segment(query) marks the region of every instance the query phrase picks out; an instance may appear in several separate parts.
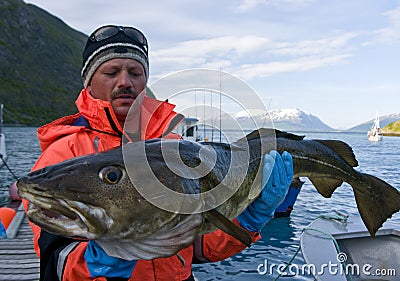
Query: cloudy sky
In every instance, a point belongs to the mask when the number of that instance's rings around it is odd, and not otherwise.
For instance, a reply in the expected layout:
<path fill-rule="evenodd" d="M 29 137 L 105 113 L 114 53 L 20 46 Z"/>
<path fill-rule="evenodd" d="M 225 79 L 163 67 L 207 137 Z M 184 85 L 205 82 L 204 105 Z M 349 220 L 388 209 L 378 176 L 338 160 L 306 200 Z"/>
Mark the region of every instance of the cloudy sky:
<path fill-rule="evenodd" d="M 116 2 L 100 0 L 73 0 L 63 1 L 41 0 L 26 0 L 60 18 L 71 27 L 88 35 L 101 24 L 112 24 L 136 26 L 143 31 L 149 40 L 150 50 L 150 74 L 153 80 L 172 72 L 194 68 L 204 68 L 219 69 L 238 77 L 252 87 L 268 109 L 296 108 L 319 117 L 322 121 L 335 128 L 344 129 L 357 125 L 373 118 L 377 111 L 381 115 L 400 113 L 400 0 L 340 0 L 336 1 L 308 0 L 207 0 L 200 1 L 182 0 L 159 1 L 153 0 L 120 0 Z"/>

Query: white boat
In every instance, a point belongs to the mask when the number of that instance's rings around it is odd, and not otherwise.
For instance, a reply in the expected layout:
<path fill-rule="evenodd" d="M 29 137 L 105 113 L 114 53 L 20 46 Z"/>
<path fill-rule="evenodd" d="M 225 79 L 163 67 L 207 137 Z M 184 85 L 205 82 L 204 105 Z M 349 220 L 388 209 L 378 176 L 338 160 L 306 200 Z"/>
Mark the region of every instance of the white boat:
<path fill-rule="evenodd" d="M 319 218 L 312 222 L 302 233 L 300 237 L 300 243 L 303 256 L 306 262 L 303 269 L 309 269 L 309 274 L 313 275 L 316 281 L 325 281 L 388 280 L 399 280 L 400 248 L 400 225 L 392 222 L 386 222 L 377 232 L 375 238 L 371 238 L 369 233 L 359 216 L 347 218 L 343 217 L 341 219 L 327 218 Z"/>
<path fill-rule="evenodd" d="M 199 133 L 197 124 L 199 120 L 196 118 L 186 117 L 182 122 L 178 124 L 178 125 L 174 131 L 183 137 L 183 139 L 193 141 L 199 141 L 203 140 Z"/>
<path fill-rule="evenodd" d="M 367 135 L 369 140 L 374 142 L 381 141 L 382 139 L 382 135 L 380 125 L 379 115 L 377 113 L 376 116 L 372 126 L 370 130 L 369 130 Z"/>
<path fill-rule="evenodd" d="M 174 132 L 182 136 L 182 139 L 197 142 L 209 142 L 207 141 L 216 142 L 226 142 L 228 141 L 220 129 L 214 127 L 203 123 L 199 123 L 199 119 L 192 117 L 185 117 L 182 122 L 179 123 L 174 130 Z"/>
<path fill-rule="evenodd" d="M 2 130 L 3 124 L 3 117 L 2 119 L 3 113 L 3 104 L 0 104 L 0 168 L 5 165 L 5 164 L 7 160 L 7 155 L 5 143 L 5 136 Z"/>

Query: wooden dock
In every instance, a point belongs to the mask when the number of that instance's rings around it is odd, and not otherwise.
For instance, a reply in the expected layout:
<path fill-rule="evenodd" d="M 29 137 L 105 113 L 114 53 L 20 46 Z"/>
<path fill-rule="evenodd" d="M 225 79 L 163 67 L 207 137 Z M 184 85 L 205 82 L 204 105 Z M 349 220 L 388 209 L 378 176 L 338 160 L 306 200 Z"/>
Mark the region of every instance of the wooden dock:
<path fill-rule="evenodd" d="M 33 234 L 27 220 L 22 204 L 17 208 L 17 212 L 13 220 L 7 229 L 7 239 L 0 239 L 0 281 L 12 281 L 16 280 L 21 281 L 35 281 L 39 280 L 39 260 L 33 248 Z"/>

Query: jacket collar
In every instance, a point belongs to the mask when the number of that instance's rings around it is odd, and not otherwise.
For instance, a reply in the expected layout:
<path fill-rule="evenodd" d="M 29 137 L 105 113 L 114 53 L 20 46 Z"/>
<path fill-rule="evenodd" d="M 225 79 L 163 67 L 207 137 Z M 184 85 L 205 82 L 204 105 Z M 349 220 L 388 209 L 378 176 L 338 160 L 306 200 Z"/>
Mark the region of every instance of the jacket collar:
<path fill-rule="evenodd" d="M 38 136 L 42 152 L 53 142 L 63 136 L 84 131 L 88 129 L 84 126 L 77 126 L 72 124 L 80 117 L 83 116 L 88 121 L 91 128 L 111 134 L 119 134 L 122 130 L 121 126 L 120 126 L 109 102 L 93 98 L 87 90 L 83 89 L 77 99 L 76 103 L 79 113 L 72 115 L 62 117 L 50 123 L 43 126 L 38 129 Z"/>
<path fill-rule="evenodd" d="M 104 131 L 108 133 L 121 133 L 122 129 L 115 115 L 111 106 L 110 102 L 98 99 L 93 98 L 89 92 L 84 88 L 76 101 L 76 105 L 78 110 L 81 114 L 89 123 L 92 128 L 95 129 Z"/>
<path fill-rule="evenodd" d="M 122 134 L 122 129 L 117 119 L 111 106 L 110 102 L 93 98 L 87 90 L 83 89 L 77 99 L 76 103 L 79 113 L 72 115 L 63 117 L 43 126 L 38 129 L 38 136 L 42 150 L 43 151 L 52 143 L 57 139 L 63 136 L 88 130 L 86 126 L 73 125 L 76 120 L 82 116 L 88 121 L 90 128 L 104 133 L 118 136 Z M 143 140 L 167 136 L 184 117 L 174 111 L 175 105 L 162 101 L 157 100 L 144 95 L 139 97 L 134 106 L 137 106 L 135 115 L 131 117 L 141 124 L 135 127 L 141 129 L 136 132 L 131 132 L 138 138 L 135 140 Z"/>

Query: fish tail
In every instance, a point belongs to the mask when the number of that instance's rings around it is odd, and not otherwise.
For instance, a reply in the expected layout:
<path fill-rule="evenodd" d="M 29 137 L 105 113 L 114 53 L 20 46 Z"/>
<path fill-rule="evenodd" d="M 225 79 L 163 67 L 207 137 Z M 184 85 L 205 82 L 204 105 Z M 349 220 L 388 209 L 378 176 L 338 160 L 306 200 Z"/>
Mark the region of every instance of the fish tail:
<path fill-rule="evenodd" d="M 388 218 L 400 210 L 400 192 L 395 188 L 384 181 L 372 175 L 361 173 L 364 183 L 357 185 L 353 188 L 357 205 L 362 219 L 372 237 L 375 237 L 376 232 Z"/>

